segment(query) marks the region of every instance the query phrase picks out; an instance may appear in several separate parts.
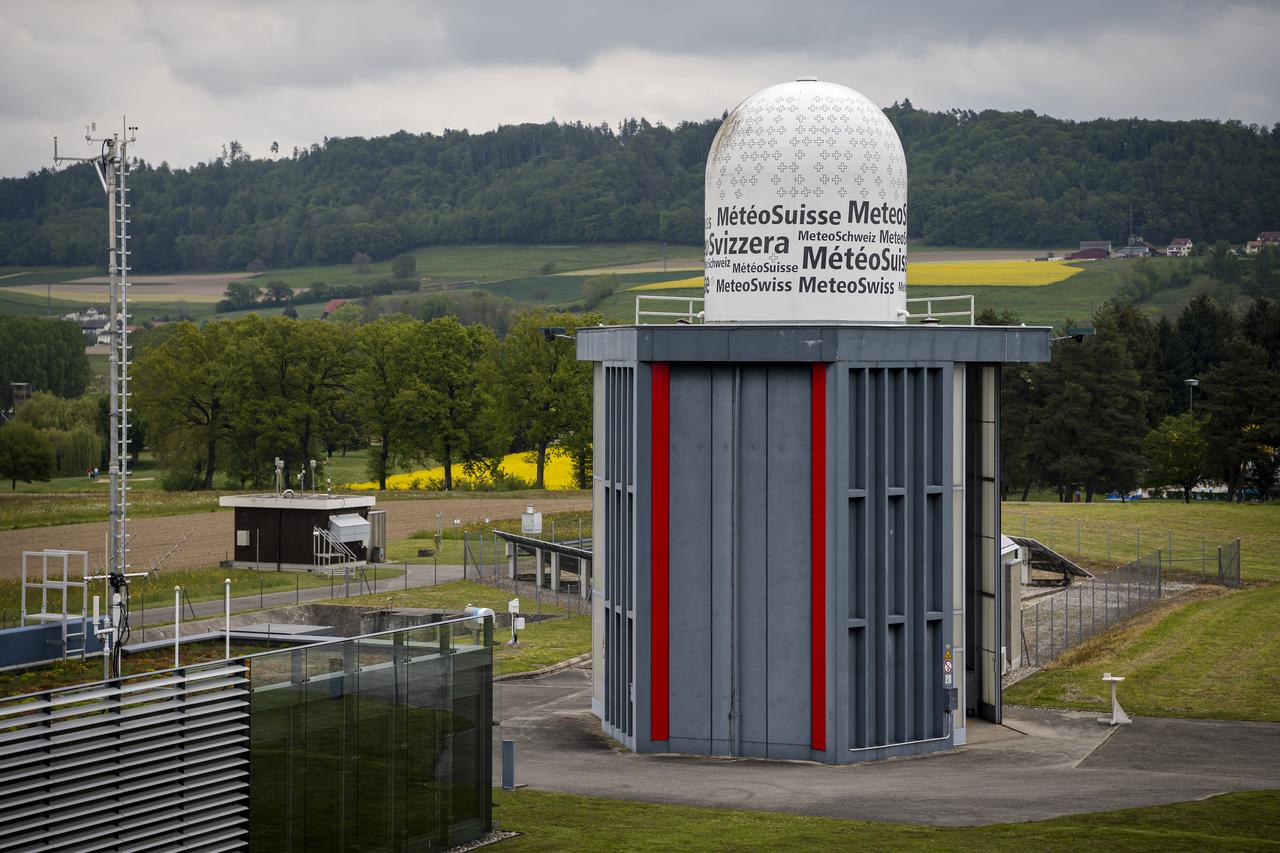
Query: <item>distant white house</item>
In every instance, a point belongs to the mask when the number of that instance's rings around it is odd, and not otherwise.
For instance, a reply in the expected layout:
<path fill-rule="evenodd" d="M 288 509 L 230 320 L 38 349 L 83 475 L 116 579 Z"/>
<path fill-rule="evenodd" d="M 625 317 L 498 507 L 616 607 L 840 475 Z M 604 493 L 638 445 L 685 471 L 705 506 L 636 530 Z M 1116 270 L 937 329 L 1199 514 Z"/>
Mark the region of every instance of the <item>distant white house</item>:
<path fill-rule="evenodd" d="M 1168 246 L 1166 251 L 1168 256 L 1188 257 L 1192 254 L 1194 246 L 1193 242 L 1188 238 L 1175 238 Z"/>
<path fill-rule="evenodd" d="M 1264 243 L 1260 240 L 1251 240 L 1253 241 L 1248 241 L 1245 247 L 1245 253 L 1248 255 L 1254 255 L 1258 253 Z"/>

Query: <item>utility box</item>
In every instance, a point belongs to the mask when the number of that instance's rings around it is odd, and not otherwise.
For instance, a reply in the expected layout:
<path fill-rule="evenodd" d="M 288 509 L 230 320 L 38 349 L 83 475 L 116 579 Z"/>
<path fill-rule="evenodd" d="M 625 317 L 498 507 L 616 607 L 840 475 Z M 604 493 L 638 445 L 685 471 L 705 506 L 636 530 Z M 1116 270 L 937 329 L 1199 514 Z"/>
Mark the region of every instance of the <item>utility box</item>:
<path fill-rule="evenodd" d="M 595 668 L 593 705 L 606 733 L 633 750 L 811 760 L 835 764 L 945 749 L 964 742 L 966 712 L 999 722 L 1003 600 L 998 479 L 999 364 L 1048 361 L 1051 330 L 1045 328 L 920 325 L 718 325 L 587 327 L 577 332 L 578 357 L 594 364 Z M 954 703 L 947 682 L 962 690 Z"/>
<path fill-rule="evenodd" d="M 370 510 L 367 515 L 370 526 L 369 553 L 369 562 L 380 563 L 386 561 L 387 538 L 386 519 L 386 510 Z"/>

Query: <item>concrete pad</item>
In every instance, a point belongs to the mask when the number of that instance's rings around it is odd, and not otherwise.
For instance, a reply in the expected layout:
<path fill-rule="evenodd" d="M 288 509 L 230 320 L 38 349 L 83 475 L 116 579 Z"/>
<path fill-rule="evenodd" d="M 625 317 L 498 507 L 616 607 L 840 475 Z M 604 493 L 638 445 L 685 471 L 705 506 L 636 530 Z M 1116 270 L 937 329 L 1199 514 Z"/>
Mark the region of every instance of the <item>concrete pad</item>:
<path fill-rule="evenodd" d="M 499 685 L 500 736 L 517 741 L 517 781 L 536 789 L 664 803 L 780 811 L 855 819 L 949 825 L 970 825 L 1043 819 L 1061 815 L 1185 801 L 1228 791 L 1280 787 L 1280 765 L 1273 761 L 1280 732 L 1278 725 L 1140 719 L 1120 732 L 1097 724 L 1096 713 L 1006 708 L 1006 726 L 975 725 L 969 733 L 974 742 L 950 752 L 841 767 L 808 763 L 690 756 L 641 756 L 629 753 L 601 733 L 598 719 L 590 714 L 590 670 L 584 665 L 539 678 Z M 1212 761 L 1198 756 L 1191 742 L 1208 740 L 1221 757 Z M 1251 750 L 1259 753 L 1248 762 L 1236 754 Z"/>

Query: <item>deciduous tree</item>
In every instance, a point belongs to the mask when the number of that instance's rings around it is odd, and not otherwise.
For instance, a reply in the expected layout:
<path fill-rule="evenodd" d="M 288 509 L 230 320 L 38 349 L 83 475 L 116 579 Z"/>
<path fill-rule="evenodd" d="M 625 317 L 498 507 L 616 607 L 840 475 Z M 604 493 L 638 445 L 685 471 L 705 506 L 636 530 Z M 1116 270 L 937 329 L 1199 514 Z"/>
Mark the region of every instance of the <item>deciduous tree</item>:
<path fill-rule="evenodd" d="M 16 490 L 16 482 L 20 480 L 25 482 L 48 481 L 55 464 L 54 450 L 49 441 L 37 430 L 29 424 L 21 421 L 11 421 L 0 427 L 0 477 L 11 480 L 11 490 Z"/>
<path fill-rule="evenodd" d="M 1179 486 L 1182 490 L 1184 502 L 1189 503 L 1192 491 L 1205 476 L 1208 460 L 1208 443 L 1203 434 L 1203 422 L 1190 413 L 1165 417 L 1158 426 L 1149 431 L 1143 441 L 1144 470 L 1143 481 L 1149 487 Z"/>

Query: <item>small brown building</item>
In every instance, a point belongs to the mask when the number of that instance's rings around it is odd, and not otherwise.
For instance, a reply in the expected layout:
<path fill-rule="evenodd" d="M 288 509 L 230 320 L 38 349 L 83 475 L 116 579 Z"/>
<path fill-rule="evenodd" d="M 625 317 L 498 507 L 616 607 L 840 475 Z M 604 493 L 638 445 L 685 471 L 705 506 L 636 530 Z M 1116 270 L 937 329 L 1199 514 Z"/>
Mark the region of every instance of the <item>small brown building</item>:
<path fill-rule="evenodd" d="M 369 511 L 375 503 L 374 496 L 315 494 L 266 494 L 227 496 L 220 498 L 219 505 L 234 508 L 235 546 L 232 567 L 283 570 L 310 570 L 316 568 L 332 568 L 365 563 L 370 542 Z"/>

